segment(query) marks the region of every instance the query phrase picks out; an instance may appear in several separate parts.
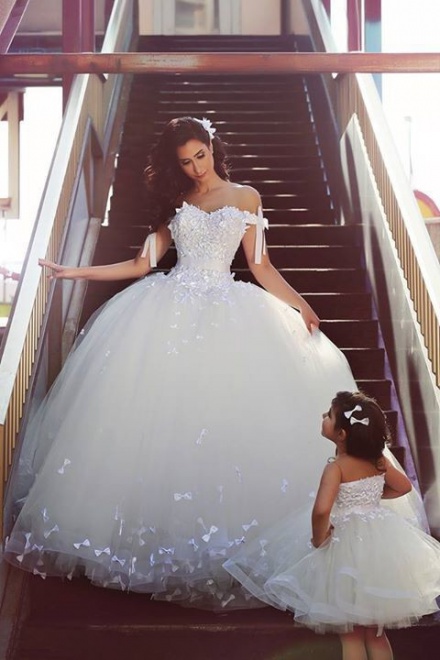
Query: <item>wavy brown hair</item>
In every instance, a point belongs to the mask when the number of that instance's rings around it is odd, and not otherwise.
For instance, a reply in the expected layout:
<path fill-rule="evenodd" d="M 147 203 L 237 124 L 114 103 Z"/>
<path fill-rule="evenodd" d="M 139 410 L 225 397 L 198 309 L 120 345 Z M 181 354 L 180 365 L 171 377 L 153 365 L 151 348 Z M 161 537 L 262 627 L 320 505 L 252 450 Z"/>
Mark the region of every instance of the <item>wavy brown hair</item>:
<path fill-rule="evenodd" d="M 146 185 L 146 210 L 150 232 L 155 231 L 160 225 L 169 221 L 183 196 L 190 191 L 194 184 L 192 180 L 184 173 L 177 159 L 177 148 L 186 144 L 189 140 L 196 139 L 209 147 L 212 141 L 215 172 L 224 180 L 229 180 L 229 166 L 227 161 L 225 145 L 216 134 L 212 139 L 200 121 L 192 117 L 187 116 L 173 119 L 166 125 L 159 139 L 151 151 L 148 164 L 144 172 Z"/>

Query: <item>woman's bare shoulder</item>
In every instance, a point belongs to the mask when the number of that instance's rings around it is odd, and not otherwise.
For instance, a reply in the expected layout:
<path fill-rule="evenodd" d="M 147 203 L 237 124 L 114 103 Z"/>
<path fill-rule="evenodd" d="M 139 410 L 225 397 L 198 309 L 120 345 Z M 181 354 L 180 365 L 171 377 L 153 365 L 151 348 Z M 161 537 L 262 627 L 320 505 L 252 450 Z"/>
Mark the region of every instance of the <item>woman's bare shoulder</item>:
<path fill-rule="evenodd" d="M 236 200 L 235 205 L 242 210 L 246 210 L 255 214 L 261 205 L 261 197 L 257 190 L 251 186 L 239 184 L 232 184 L 233 188 L 234 196 Z"/>

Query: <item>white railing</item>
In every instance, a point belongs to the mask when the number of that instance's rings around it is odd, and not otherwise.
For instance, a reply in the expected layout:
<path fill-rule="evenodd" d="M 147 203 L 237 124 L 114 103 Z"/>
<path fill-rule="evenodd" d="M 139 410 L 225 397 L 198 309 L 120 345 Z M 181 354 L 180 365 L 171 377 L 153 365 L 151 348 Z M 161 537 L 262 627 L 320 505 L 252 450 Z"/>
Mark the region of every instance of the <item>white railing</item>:
<path fill-rule="evenodd" d="M 122 75 L 115 74 L 104 77 L 90 74 L 77 76 L 72 85 L 58 141 L 32 235 L 21 280 L 6 333 L 0 365 L 0 510 L 2 510 L 3 485 L 7 480 L 23 413 L 48 301 L 52 286 L 38 265 L 38 257 L 57 260 L 70 219 L 77 183 L 81 172 L 86 176 L 92 210 L 105 208 L 110 183 L 109 168 L 114 167 L 115 154 L 112 150 L 112 141 L 119 139 L 114 129 L 117 113 L 122 87 Z M 114 5 L 103 45 L 104 52 L 120 52 L 128 48 L 135 33 L 133 22 L 134 0 L 117 0 Z M 100 151 L 101 167 L 101 180 L 96 182 L 96 170 L 91 161 L 95 150 Z M 93 133 L 94 149 L 88 147 Z"/>

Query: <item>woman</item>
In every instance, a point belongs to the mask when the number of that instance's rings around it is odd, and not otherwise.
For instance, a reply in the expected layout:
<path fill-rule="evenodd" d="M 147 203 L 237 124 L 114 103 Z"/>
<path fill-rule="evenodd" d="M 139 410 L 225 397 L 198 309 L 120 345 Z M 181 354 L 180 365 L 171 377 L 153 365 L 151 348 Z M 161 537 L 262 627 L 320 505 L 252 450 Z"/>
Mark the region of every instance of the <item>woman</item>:
<path fill-rule="evenodd" d="M 265 221 L 258 191 L 229 181 L 223 147 L 210 122 L 187 117 L 170 121 L 154 149 L 146 173 L 152 208 L 148 220 L 154 227 L 135 259 L 107 266 L 72 268 L 40 261 L 58 279 L 141 279 L 106 303 L 80 338 L 46 400 L 27 429 L 15 482 L 37 475 L 6 544 L 5 558 L 22 568 L 45 575 L 85 574 L 97 585 L 152 593 L 155 598 L 215 609 L 253 606 L 253 602 L 221 566 L 244 543 L 307 499 L 327 452 L 320 444 L 311 442 L 298 465 L 291 448 L 292 438 L 300 443 L 320 433 L 316 420 L 335 389 L 356 389 L 348 364 L 338 349 L 318 329 L 319 319 L 304 299 L 288 284 L 271 264 L 264 240 Z M 261 286 L 235 281 L 229 267 L 241 241 L 251 272 Z M 174 240 L 179 261 L 169 274 L 149 274 Z M 11 484 L 10 499 L 22 499 Z"/>

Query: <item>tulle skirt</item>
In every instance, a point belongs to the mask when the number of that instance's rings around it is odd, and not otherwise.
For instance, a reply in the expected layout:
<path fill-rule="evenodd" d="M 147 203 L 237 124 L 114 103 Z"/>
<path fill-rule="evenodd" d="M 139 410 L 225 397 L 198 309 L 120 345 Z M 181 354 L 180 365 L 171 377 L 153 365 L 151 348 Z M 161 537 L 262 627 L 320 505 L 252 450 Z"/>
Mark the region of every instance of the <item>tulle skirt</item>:
<path fill-rule="evenodd" d="M 340 523 L 333 521 L 334 527 L 331 537 L 317 550 L 310 544 L 311 528 L 311 507 L 281 521 L 226 562 L 225 567 L 252 595 L 269 605 L 293 612 L 295 621 L 320 633 L 330 632 L 342 633 L 351 631 L 355 625 L 400 628 L 410 626 L 423 616 L 438 611 L 436 599 L 440 594 L 440 543 L 384 505 L 378 511 L 341 517 Z"/>

